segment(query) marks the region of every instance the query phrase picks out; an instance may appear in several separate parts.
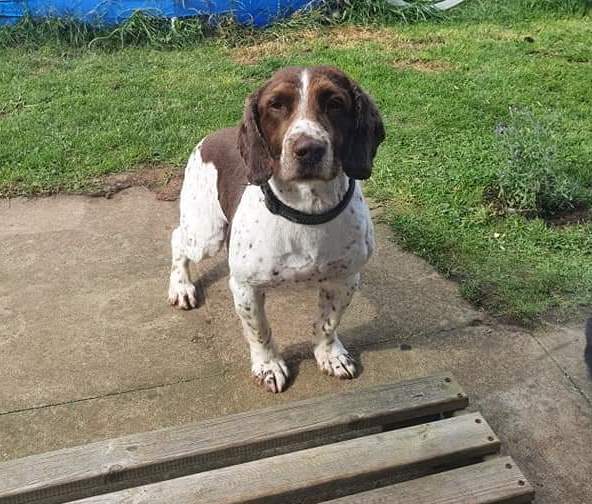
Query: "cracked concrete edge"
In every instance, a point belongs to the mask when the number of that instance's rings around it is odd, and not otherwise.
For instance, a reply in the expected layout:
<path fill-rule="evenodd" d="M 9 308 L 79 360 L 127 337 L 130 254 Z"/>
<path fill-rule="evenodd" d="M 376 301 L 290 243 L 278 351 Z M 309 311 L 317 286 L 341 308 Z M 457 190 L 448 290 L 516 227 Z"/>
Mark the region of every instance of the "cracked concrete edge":
<path fill-rule="evenodd" d="M 588 369 L 584 357 L 586 343 L 585 328 L 587 319 L 581 319 L 577 321 L 572 321 L 566 325 L 559 325 L 543 321 L 539 329 L 529 332 L 531 336 L 543 350 L 554 364 L 560 369 L 571 384 L 574 390 L 581 395 L 592 408 L 592 369 Z"/>

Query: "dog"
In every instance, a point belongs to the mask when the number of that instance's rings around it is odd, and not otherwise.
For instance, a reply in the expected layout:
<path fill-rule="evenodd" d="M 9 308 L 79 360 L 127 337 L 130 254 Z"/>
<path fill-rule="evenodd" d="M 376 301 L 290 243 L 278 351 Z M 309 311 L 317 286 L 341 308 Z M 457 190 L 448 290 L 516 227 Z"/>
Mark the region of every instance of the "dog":
<path fill-rule="evenodd" d="M 369 178 L 377 149 L 386 136 L 382 118 L 372 99 L 351 79 L 337 68 L 322 67 L 288 68 L 279 71 L 247 98 L 242 119 L 237 127 L 220 130 L 204 138 L 193 151 L 188 161 L 180 197 L 180 222 L 171 237 L 172 261 L 168 298 L 170 304 L 184 310 L 198 306 L 196 289 L 190 278 L 188 264 L 213 255 L 226 245 L 230 272 L 229 285 L 250 351 L 252 373 L 257 383 L 272 393 L 284 391 L 289 379 L 289 370 L 272 340 L 272 333 L 264 308 L 265 290 L 287 283 L 306 283 L 319 289 L 319 312 L 313 327 L 314 356 L 323 373 L 346 379 L 355 378 L 357 371 L 356 363 L 337 336 L 337 327 L 359 285 L 360 273 L 374 251 L 374 233 L 370 214 L 358 181 Z"/>

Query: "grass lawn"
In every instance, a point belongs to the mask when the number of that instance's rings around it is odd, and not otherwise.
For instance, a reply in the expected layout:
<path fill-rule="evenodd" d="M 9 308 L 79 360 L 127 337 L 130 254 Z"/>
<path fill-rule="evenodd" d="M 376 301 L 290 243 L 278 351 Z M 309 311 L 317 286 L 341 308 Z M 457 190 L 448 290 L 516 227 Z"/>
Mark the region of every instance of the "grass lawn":
<path fill-rule="evenodd" d="M 592 20 L 553 0 L 470 0 L 447 19 L 408 24 L 275 30 L 236 48 L 212 39 L 189 48 L 166 50 L 132 47 L 113 51 L 81 50 L 50 44 L 38 48 L 0 48 L 0 196 L 86 190 L 99 175 L 130 170 L 146 162 L 182 166 L 197 141 L 208 132 L 239 120 L 244 97 L 274 70 L 286 65 L 334 64 L 351 74 L 374 96 L 384 116 L 388 136 L 379 153 L 373 178 L 366 186 L 370 194 L 383 202 L 399 242 L 460 282 L 464 295 L 494 314 L 527 322 L 542 316 L 569 316 L 592 305 L 592 225 L 584 209 L 592 203 Z M 550 225 L 544 219 L 575 208 L 584 221 L 561 226 Z"/>

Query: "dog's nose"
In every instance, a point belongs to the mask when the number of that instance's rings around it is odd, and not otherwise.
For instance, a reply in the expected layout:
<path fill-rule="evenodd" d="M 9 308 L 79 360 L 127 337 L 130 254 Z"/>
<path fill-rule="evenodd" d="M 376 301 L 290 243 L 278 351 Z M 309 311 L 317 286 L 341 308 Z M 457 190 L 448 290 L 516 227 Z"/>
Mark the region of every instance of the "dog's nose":
<path fill-rule="evenodd" d="M 295 141 L 293 147 L 293 151 L 295 156 L 298 160 L 307 164 L 315 164 L 321 161 L 325 154 L 327 149 L 326 144 L 323 142 L 306 136 L 302 136 Z"/>

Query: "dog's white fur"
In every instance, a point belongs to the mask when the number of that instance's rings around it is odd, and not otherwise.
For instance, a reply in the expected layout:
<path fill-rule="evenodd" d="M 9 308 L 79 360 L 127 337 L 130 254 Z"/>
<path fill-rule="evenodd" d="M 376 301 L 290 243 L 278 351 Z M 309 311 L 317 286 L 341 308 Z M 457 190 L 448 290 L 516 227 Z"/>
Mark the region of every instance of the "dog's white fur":
<path fill-rule="evenodd" d="M 242 322 L 244 334 L 250 346 L 253 375 L 270 391 L 279 392 L 285 388 L 289 373 L 287 366 L 274 345 L 264 307 L 266 289 L 288 282 L 304 282 L 319 288 L 319 312 L 314 325 L 314 355 L 321 370 L 328 374 L 350 379 L 356 375 L 356 364 L 337 336 L 338 325 L 359 284 L 360 272 L 374 250 L 373 228 L 369 210 L 357 181 L 354 195 L 347 208 L 335 219 L 324 224 L 310 226 L 293 223 L 267 210 L 261 188 L 247 185 L 232 222 L 229 243 L 230 284 L 236 311 Z M 218 201 L 217 172 L 214 166 L 202 160 L 199 144 L 193 152 L 187 164 L 180 200 L 180 225 L 172 234 L 172 265 L 169 290 L 169 302 L 186 309 L 197 305 L 195 288 L 189 278 L 188 263 L 214 254 L 222 248 L 228 223 Z M 270 184 L 275 193 L 285 204 L 306 212 L 321 212 L 336 206 L 347 190 L 349 179 L 342 173 L 330 181 L 286 182 L 272 176 Z M 290 162 L 290 141 L 304 130 L 308 135 L 329 141 L 327 132 L 307 115 L 307 106 L 304 98 L 300 103 L 299 114 L 285 136 L 282 162 Z M 327 152 L 329 169 L 333 154 L 330 144 Z M 306 72 L 304 72 L 302 89 L 306 90 Z"/>

